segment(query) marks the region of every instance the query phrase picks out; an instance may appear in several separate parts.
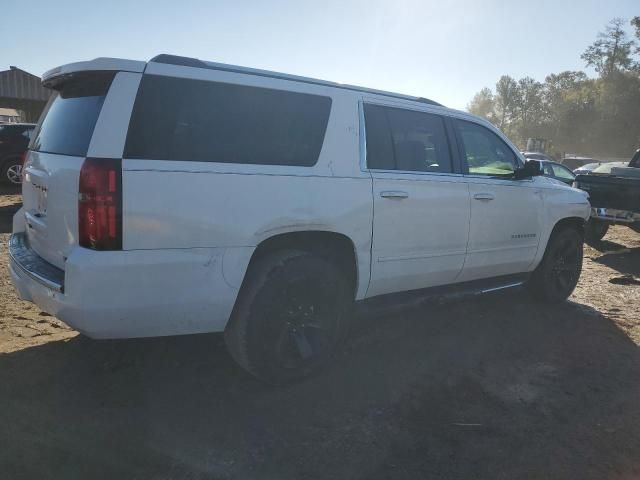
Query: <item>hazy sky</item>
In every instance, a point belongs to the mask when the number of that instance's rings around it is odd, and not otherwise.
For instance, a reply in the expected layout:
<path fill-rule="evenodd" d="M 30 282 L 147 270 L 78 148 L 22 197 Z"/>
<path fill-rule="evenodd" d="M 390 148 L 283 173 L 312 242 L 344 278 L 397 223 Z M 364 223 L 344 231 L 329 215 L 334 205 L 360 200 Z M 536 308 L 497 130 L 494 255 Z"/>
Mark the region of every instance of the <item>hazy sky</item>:
<path fill-rule="evenodd" d="M 610 19 L 617 16 L 627 19 L 640 13 L 640 0 L 535 0 L 521 1 L 463 0 L 452 2 L 441 0 L 298 1 L 82 0 L 6 1 L 2 2 L 2 41 L 0 45 L 0 71 L 14 65 L 38 75 L 55 66 L 79 60 L 108 56 L 147 60 L 159 53 L 171 53 L 209 60 L 267 69 L 427 97 L 456 108 L 464 108 L 475 92 L 484 86 L 493 86 L 501 73 L 519 77 L 529 75 L 541 81 L 548 73 L 585 67 L 579 56 Z"/>

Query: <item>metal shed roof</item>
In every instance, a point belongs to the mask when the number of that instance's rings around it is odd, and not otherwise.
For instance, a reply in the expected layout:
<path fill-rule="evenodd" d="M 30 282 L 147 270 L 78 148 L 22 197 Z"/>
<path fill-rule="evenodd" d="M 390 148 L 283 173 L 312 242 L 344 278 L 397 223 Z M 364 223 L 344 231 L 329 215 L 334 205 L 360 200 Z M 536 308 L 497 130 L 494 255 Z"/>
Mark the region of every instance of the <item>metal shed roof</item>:
<path fill-rule="evenodd" d="M 40 78 L 16 67 L 10 67 L 10 69 L 5 71 L 0 71 L 0 101 L 4 104 L 11 99 L 26 101 L 47 102 L 51 92 L 42 86 Z"/>

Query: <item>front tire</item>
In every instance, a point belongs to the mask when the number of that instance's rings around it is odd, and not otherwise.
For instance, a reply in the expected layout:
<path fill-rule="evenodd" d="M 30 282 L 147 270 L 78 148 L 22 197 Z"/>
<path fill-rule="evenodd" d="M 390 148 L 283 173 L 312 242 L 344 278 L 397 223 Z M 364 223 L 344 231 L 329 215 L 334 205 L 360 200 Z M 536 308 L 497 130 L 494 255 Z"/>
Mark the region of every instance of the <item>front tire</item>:
<path fill-rule="evenodd" d="M 533 295 L 540 300 L 553 303 L 565 301 L 571 294 L 575 288 L 579 279 L 582 268 L 583 258 L 583 238 L 580 232 L 573 228 L 564 228 L 553 233 L 548 243 L 543 259 L 534 272 L 529 282 L 529 287 Z"/>
<path fill-rule="evenodd" d="M 259 379 L 275 384 L 284 384 L 303 378 L 322 368 L 331 358 L 346 336 L 351 306 L 353 302 L 352 289 L 338 268 L 329 261 L 306 252 L 291 250 L 285 250 L 270 254 L 251 265 L 225 332 L 225 339 L 229 352 L 239 365 Z"/>
<path fill-rule="evenodd" d="M 597 245 L 603 238 L 606 234 L 609 228 L 609 224 L 603 221 L 594 219 L 592 218 L 586 223 L 585 228 L 585 238 L 586 242 L 590 245 Z"/>

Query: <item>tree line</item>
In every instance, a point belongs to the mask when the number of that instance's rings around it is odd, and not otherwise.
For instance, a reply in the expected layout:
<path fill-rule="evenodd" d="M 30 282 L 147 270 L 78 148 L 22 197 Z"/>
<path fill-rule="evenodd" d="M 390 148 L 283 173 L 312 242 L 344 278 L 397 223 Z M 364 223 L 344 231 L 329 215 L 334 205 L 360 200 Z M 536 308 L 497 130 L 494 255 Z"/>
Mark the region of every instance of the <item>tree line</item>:
<path fill-rule="evenodd" d="M 507 134 L 521 149 L 526 149 L 527 138 L 543 138 L 552 141 L 551 153 L 559 156 L 566 152 L 599 157 L 627 157 L 640 146 L 640 16 L 636 16 L 629 23 L 633 30 L 632 36 L 625 31 L 626 20 L 614 18 L 581 55 L 586 67 L 592 67 L 598 75 L 593 79 L 582 71 L 566 71 L 548 75 L 542 83 L 528 76 L 517 80 L 508 75 L 501 76 L 494 89 L 484 88 L 475 95 L 467 107 L 469 112 L 486 118 Z"/>

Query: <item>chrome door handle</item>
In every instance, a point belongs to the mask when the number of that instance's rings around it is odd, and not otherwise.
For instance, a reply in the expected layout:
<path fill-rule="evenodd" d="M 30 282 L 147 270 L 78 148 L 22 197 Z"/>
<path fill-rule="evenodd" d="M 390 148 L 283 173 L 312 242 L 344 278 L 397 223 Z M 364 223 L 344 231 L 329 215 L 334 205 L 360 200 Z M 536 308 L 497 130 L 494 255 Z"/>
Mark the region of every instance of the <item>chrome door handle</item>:
<path fill-rule="evenodd" d="M 474 194 L 474 199 L 483 201 L 487 201 L 494 200 L 494 195 L 490 193 L 476 193 L 478 194 Z"/>
<path fill-rule="evenodd" d="M 408 193 L 404 191 L 383 191 L 379 193 L 382 198 L 397 198 L 401 199 L 408 198 Z"/>

